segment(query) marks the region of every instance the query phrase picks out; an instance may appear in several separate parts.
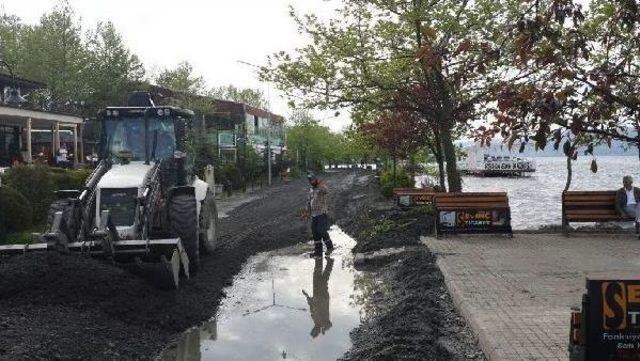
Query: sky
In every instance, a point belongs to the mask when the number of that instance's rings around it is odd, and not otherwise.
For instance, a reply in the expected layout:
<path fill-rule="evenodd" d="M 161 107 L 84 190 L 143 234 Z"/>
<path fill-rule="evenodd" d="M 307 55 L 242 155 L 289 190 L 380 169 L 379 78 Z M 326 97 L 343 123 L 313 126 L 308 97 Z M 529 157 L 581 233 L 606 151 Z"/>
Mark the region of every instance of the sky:
<path fill-rule="evenodd" d="M 238 62 L 238 60 L 259 65 L 265 65 L 269 54 L 282 50 L 290 51 L 304 44 L 305 40 L 288 14 L 290 5 L 301 13 L 314 13 L 323 19 L 331 14 L 333 7 L 328 0 L 208 0 L 69 0 L 86 30 L 94 27 L 97 22 L 110 20 L 116 25 L 130 49 L 140 57 L 149 72 L 153 73 L 174 65 L 183 60 L 188 60 L 194 67 L 196 72 L 203 75 L 209 86 L 232 85 L 260 89 L 269 96 L 273 112 L 287 116 L 289 111 L 285 100 L 273 84 L 261 83 L 257 78 L 256 69 Z M 6 13 L 16 15 L 28 23 L 37 23 L 41 15 L 54 7 L 56 0 L 0 0 L 0 4 Z M 321 122 L 335 131 L 339 131 L 350 123 L 348 112 L 343 111 L 337 119 L 332 111 L 313 113 Z"/>

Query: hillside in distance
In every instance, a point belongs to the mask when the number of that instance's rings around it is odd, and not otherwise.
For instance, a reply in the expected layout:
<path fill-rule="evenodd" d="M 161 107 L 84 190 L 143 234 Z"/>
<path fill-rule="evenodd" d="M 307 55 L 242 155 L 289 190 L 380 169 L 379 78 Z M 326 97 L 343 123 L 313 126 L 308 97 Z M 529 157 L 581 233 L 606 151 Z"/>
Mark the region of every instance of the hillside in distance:
<path fill-rule="evenodd" d="M 545 149 L 536 151 L 533 143 L 527 144 L 523 153 L 518 152 L 519 145 L 517 142 L 509 152 L 507 145 L 500 139 L 494 139 L 490 147 L 484 147 L 483 152 L 490 154 L 500 154 L 527 157 L 563 157 L 564 155 L 561 149 L 555 151 L 552 143 L 549 143 Z M 624 142 L 613 140 L 610 148 L 607 144 L 594 147 L 594 155 L 599 156 L 638 156 L 638 146 L 630 146 Z M 468 149 L 478 147 L 480 143 L 476 143 L 471 140 L 464 140 L 459 142 L 463 149 Z M 579 156 L 584 155 L 584 147 L 579 150 Z"/>

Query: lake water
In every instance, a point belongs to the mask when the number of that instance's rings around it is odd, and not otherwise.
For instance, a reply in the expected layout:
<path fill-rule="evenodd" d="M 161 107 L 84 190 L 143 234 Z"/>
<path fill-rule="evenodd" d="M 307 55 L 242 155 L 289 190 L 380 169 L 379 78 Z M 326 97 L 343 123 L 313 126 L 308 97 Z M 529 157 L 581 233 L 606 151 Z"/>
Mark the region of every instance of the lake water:
<path fill-rule="evenodd" d="M 484 192 L 497 191 L 504 191 L 508 193 L 512 216 L 512 225 L 515 230 L 528 229 L 537 229 L 543 225 L 561 225 L 561 195 L 565 185 L 567 176 L 566 159 L 562 157 L 540 157 L 535 159 L 537 170 L 531 177 L 519 178 L 463 177 L 463 190 L 467 192 L 480 191 Z M 590 169 L 591 157 L 579 157 L 577 161 L 573 162 L 573 175 L 570 190 L 614 190 L 622 187 L 622 176 L 627 175 L 633 176 L 635 186 L 640 185 L 640 162 L 637 156 L 627 157 L 597 157 L 598 173 L 592 173 Z"/>

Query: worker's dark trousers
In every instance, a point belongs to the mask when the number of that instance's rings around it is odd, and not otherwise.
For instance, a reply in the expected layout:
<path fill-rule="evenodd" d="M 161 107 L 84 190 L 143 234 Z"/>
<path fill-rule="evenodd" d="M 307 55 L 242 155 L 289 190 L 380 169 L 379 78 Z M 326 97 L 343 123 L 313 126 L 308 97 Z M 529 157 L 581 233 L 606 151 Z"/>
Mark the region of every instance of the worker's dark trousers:
<path fill-rule="evenodd" d="M 330 228 L 328 216 L 325 214 L 321 214 L 312 218 L 311 226 L 312 230 L 315 248 L 315 253 L 320 254 L 322 253 L 322 242 L 324 241 L 327 250 L 333 249 L 333 245 L 328 233 L 329 228 Z"/>

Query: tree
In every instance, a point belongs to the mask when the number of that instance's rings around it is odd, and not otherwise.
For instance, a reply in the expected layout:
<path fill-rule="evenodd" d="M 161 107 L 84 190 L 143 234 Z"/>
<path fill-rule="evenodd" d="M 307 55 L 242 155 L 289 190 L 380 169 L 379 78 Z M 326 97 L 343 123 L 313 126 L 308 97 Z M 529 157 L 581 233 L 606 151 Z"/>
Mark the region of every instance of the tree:
<path fill-rule="evenodd" d="M 204 95 L 206 92 L 206 82 L 202 76 L 194 74 L 193 66 L 187 61 L 181 61 L 174 69 L 164 69 L 161 73 L 156 76 L 155 81 L 158 85 L 172 90 L 178 92 L 189 94 Z"/>
<path fill-rule="evenodd" d="M 158 85 L 174 91 L 174 97 L 165 101 L 169 104 L 193 110 L 196 114 L 196 120 L 204 119 L 205 115 L 215 111 L 215 107 L 213 103 L 213 99 L 207 95 L 206 83 L 202 75 L 195 74 L 193 67 L 188 61 L 182 61 L 174 69 L 165 69 L 155 77 L 155 81 Z"/>
<path fill-rule="evenodd" d="M 129 50 L 124 44 L 121 36 L 111 22 L 98 23 L 95 30 L 89 34 L 87 42 L 88 55 L 87 59 L 89 66 L 85 78 L 89 89 L 88 102 L 92 107 L 101 108 L 108 105 L 124 103 L 127 94 L 130 90 L 130 83 L 141 81 L 144 75 L 144 68 L 138 57 Z"/>
<path fill-rule="evenodd" d="M 313 119 L 309 112 L 302 110 L 297 110 L 292 115 L 293 126 L 287 127 L 287 147 L 291 155 L 296 157 L 296 161 L 300 171 L 313 170 L 317 171 L 322 170 L 324 165 L 332 162 L 341 157 L 332 152 L 336 136 L 326 127 L 321 126 L 317 120 Z"/>
<path fill-rule="evenodd" d="M 247 104 L 253 107 L 261 109 L 268 109 L 268 102 L 265 98 L 264 93 L 260 90 L 248 88 L 240 88 L 230 85 L 213 88 L 206 94 L 211 97 L 218 99 L 227 100 Z"/>
<path fill-rule="evenodd" d="M 640 147 L 640 81 L 640 16 L 639 5 L 636 0 L 613 1 L 593 0 L 589 11 L 584 13 L 582 6 L 571 0 L 557 1 L 531 1 L 523 2 L 520 16 L 513 25 L 512 35 L 515 39 L 513 61 L 513 67 L 537 69 L 535 73 L 516 82 L 502 84 L 495 121 L 488 127 L 479 129 L 478 136 L 486 141 L 500 133 L 510 147 L 519 143 L 522 150 L 529 140 L 535 142 L 536 149 L 543 149 L 551 142 L 557 151 L 561 147 L 567 159 L 568 177 L 566 188 L 570 186 L 571 160 L 578 157 L 578 147 L 586 147 L 586 154 L 592 153 L 593 147 L 599 144 L 610 144 L 614 138 Z M 598 170 L 594 160 L 592 170 Z"/>
<path fill-rule="evenodd" d="M 301 18 L 293 14 L 302 32 L 310 35 L 311 43 L 291 54 L 281 52 L 274 55 L 262 73 L 264 78 L 275 82 L 283 90 L 295 98 L 302 97 L 304 105 L 323 108 L 353 107 L 356 122 L 361 122 L 382 111 L 414 112 L 431 124 L 431 136 L 437 136 L 435 150 L 442 151 L 446 166 L 450 191 L 457 191 L 462 188 L 456 164 L 455 148 L 453 142 L 457 129 L 466 130 L 470 121 L 482 115 L 482 105 L 492 100 L 492 86 L 496 80 L 507 75 L 517 77 L 503 70 L 501 49 L 507 40 L 504 35 L 502 25 L 517 2 L 508 0 L 444 1 L 404 0 L 364 0 L 359 1 L 344 1 L 333 19 L 323 23 L 311 14 Z"/>
<path fill-rule="evenodd" d="M 385 112 L 376 117 L 374 121 L 362 124 L 359 129 L 367 138 L 380 149 L 384 150 L 391 156 L 393 163 L 393 177 L 395 182 L 398 159 L 407 159 L 421 148 L 423 136 L 420 131 L 419 119 L 413 114 L 409 112 L 394 112 L 396 113 Z"/>
<path fill-rule="evenodd" d="M 42 16 L 39 23 L 35 25 L 25 25 L 17 17 L 5 14 L 0 16 L 0 56 L 12 66 L 16 75 L 45 83 L 47 89 L 30 93 L 28 100 L 49 109 L 74 110 L 74 106 L 82 101 L 90 111 L 108 104 L 121 104 L 125 99 L 131 83 L 139 81 L 144 74 L 142 65 L 137 57 L 124 44 L 122 38 L 112 23 L 99 23 L 94 31 L 89 32 L 83 37 L 83 31 L 73 10 L 66 1 L 60 1 L 53 11 Z"/>
<path fill-rule="evenodd" d="M 38 25 L 32 26 L 21 26 L 18 38 L 22 45 L 16 49 L 20 52 L 14 55 L 16 72 L 24 77 L 45 83 L 48 91 L 47 98 L 48 103 L 63 104 L 69 101 L 83 99 L 89 91 L 81 75 L 87 71 L 87 53 L 82 40 L 81 28 L 75 16 L 74 10 L 70 6 L 67 1 L 60 1 L 53 11 L 42 16 Z"/>

